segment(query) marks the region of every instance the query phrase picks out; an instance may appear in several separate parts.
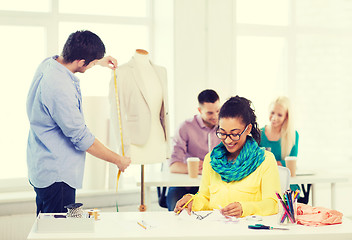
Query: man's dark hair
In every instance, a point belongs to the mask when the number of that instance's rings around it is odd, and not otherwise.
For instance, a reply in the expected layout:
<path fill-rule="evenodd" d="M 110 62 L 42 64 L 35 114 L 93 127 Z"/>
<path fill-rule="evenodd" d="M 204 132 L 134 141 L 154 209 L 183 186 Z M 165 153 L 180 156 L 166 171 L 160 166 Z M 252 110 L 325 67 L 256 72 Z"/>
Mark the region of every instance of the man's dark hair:
<path fill-rule="evenodd" d="M 205 89 L 207 90 L 203 90 L 198 96 L 198 100 L 199 104 L 203 104 L 204 102 L 213 103 L 214 103 L 219 100 L 219 96 L 218 95 L 215 91 L 210 89 Z"/>
<path fill-rule="evenodd" d="M 71 34 L 68 38 L 64 46 L 62 53 L 63 58 L 65 63 L 71 63 L 76 60 L 85 60 L 84 66 L 88 65 L 91 61 L 103 58 L 105 53 L 105 48 L 104 44 L 100 38 L 95 34 L 89 31 L 85 30 L 86 31 L 77 31 Z"/>

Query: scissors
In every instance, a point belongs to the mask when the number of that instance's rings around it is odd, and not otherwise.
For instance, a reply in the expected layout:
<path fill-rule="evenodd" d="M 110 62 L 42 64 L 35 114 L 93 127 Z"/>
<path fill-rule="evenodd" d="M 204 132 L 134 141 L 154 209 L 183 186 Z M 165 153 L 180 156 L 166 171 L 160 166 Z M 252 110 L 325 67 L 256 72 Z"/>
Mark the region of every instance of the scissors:
<path fill-rule="evenodd" d="M 289 230 L 289 228 L 281 228 L 271 227 L 266 225 L 260 224 L 256 224 L 254 225 L 248 225 L 249 230 L 250 229 L 261 230 L 259 229 L 270 230 Z"/>

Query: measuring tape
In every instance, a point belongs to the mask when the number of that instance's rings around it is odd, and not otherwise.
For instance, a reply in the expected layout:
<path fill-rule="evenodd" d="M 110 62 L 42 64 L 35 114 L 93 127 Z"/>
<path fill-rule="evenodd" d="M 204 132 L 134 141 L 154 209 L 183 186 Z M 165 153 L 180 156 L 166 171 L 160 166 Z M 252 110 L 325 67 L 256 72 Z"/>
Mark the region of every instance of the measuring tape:
<path fill-rule="evenodd" d="M 120 107 L 118 93 L 117 86 L 116 73 L 116 69 L 114 69 L 114 77 L 115 93 L 117 108 L 119 124 L 120 132 L 121 141 L 122 151 L 122 156 L 125 156 L 123 140 L 122 127 L 121 115 L 120 111 Z M 121 174 L 121 170 L 120 169 L 117 175 L 116 190 L 116 191 L 118 190 L 118 186 L 119 180 Z"/>

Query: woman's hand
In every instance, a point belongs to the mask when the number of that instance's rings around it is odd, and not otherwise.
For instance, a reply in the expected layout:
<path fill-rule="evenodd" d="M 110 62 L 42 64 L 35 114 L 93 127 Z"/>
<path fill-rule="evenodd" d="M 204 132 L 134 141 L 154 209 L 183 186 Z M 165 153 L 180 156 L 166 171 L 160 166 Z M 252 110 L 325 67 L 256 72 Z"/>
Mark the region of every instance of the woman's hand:
<path fill-rule="evenodd" d="M 192 195 L 188 194 L 184 195 L 179 201 L 178 200 L 175 206 L 174 211 L 176 214 L 179 210 L 181 212 L 183 210 L 183 206 L 192 198 Z M 193 199 L 192 201 L 188 203 L 187 207 L 185 208 L 189 215 L 191 215 L 192 206 L 193 202 Z"/>
<path fill-rule="evenodd" d="M 220 210 L 221 214 L 225 215 L 223 216 L 241 217 L 243 212 L 241 204 L 238 202 L 234 202 L 221 209 Z"/>
<path fill-rule="evenodd" d="M 98 61 L 97 64 L 103 67 L 107 67 L 113 70 L 117 68 L 117 60 L 114 58 L 110 56 L 107 56 L 103 58 Z"/>

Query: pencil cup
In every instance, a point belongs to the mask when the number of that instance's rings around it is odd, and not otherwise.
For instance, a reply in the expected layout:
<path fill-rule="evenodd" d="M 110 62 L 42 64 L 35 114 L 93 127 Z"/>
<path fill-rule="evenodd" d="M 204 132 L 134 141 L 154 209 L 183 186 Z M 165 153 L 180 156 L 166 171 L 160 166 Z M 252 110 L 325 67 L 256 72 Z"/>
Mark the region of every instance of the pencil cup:
<path fill-rule="evenodd" d="M 199 173 L 199 163 L 200 159 L 195 157 L 192 157 L 187 159 L 188 173 L 191 178 L 197 178 Z"/>
<path fill-rule="evenodd" d="M 297 201 L 294 201 L 291 205 L 287 205 L 287 201 L 284 209 L 283 205 L 279 202 L 278 223 L 284 225 L 296 224 L 297 218 Z"/>
<path fill-rule="evenodd" d="M 297 157 L 291 156 L 287 156 L 285 159 L 286 167 L 289 168 L 289 169 L 291 173 L 291 177 L 295 177 L 296 175 L 296 169 L 297 161 Z"/>

